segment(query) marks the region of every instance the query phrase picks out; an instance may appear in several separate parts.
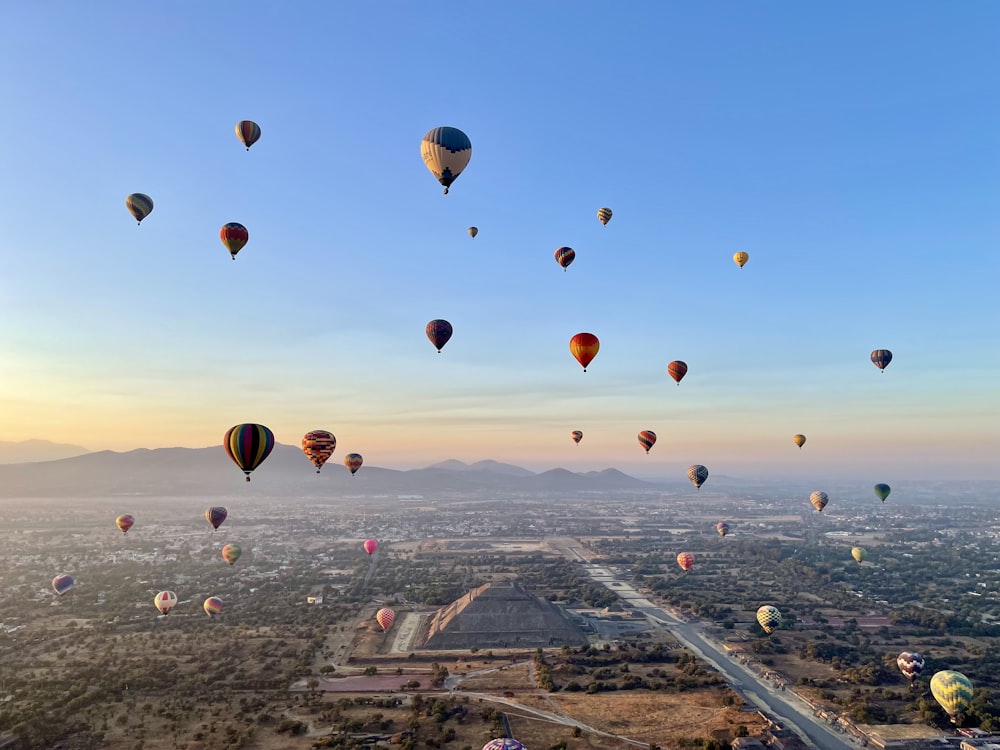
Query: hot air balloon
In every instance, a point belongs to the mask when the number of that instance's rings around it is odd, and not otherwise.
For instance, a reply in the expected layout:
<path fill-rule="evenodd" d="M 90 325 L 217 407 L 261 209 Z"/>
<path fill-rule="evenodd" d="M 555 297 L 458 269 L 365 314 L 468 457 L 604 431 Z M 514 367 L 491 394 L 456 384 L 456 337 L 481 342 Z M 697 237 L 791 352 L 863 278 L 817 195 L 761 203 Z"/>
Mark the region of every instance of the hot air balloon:
<path fill-rule="evenodd" d="M 498 738 L 491 740 L 483 746 L 482 750 L 526 750 L 524 745 L 520 742 L 512 738 Z"/>
<path fill-rule="evenodd" d="M 331 433 L 324 430 L 314 430 L 305 434 L 302 440 L 301 447 L 306 456 L 316 468 L 316 473 L 319 474 L 323 465 L 334 452 L 336 445 L 336 437 Z"/>
<path fill-rule="evenodd" d="M 724 538 L 730 531 L 730 527 L 728 523 L 724 522 L 719 522 L 716 527 L 717 532 Z"/>
<path fill-rule="evenodd" d="M 351 453 L 345 456 L 344 462 L 345 466 L 351 471 L 352 477 L 362 467 L 363 459 L 361 455 L 357 453 Z"/>
<path fill-rule="evenodd" d="M 668 375 L 679 385 L 686 374 L 688 370 L 688 365 L 683 361 L 677 360 L 669 363 L 667 367 Z"/>
<path fill-rule="evenodd" d="M 68 592 L 75 584 L 75 580 L 70 576 L 66 574 L 62 574 L 54 577 L 51 584 L 53 589 L 57 595 L 61 596 Z"/>
<path fill-rule="evenodd" d="M 571 436 L 573 440 L 576 444 L 579 444 L 583 438 L 583 432 L 579 430 L 575 430 L 571 432 Z"/>
<path fill-rule="evenodd" d="M 275 444 L 273 433 L 265 426 L 258 424 L 248 423 L 234 426 L 225 433 L 223 444 L 227 454 L 246 475 L 246 481 L 250 482 L 250 473 L 260 465 L 268 456 L 272 450 Z"/>
<path fill-rule="evenodd" d="M 576 334 L 570 340 L 569 347 L 572 354 L 583 368 L 585 373 L 587 367 L 597 354 L 600 347 L 600 343 L 597 337 L 593 334 L 584 332 Z"/>
<path fill-rule="evenodd" d="M 574 260 L 576 253 L 571 247 L 560 247 L 555 251 L 554 256 L 556 261 L 565 271 Z"/>
<path fill-rule="evenodd" d="M 474 226 L 470 226 L 467 230 L 469 234 L 473 239 L 477 236 L 478 232 L 478 228 Z"/>
<path fill-rule="evenodd" d="M 643 430 L 638 433 L 638 443 L 644 448 L 646 453 L 648 453 L 655 443 L 657 439 L 655 432 L 648 430 Z"/>
<path fill-rule="evenodd" d="M 395 618 L 395 613 L 392 609 L 386 608 L 381 608 L 376 614 L 376 620 L 385 633 L 391 628 Z"/>
<path fill-rule="evenodd" d="M 142 220 L 150 214 L 153 209 L 153 201 L 148 195 L 140 193 L 134 193 L 127 196 L 126 201 L 126 207 L 136 220 L 138 224 L 141 224 Z"/>
<path fill-rule="evenodd" d="M 706 467 L 702 465 L 693 465 L 687 468 L 687 476 L 698 491 L 710 475 Z"/>
<path fill-rule="evenodd" d="M 599 220 L 605 227 L 612 217 L 613 213 L 611 209 L 606 207 L 603 207 L 597 210 L 597 216 Z"/>
<path fill-rule="evenodd" d="M 231 566 L 235 564 L 240 557 L 242 553 L 241 547 L 234 544 L 226 544 L 221 551 L 222 558 Z"/>
<path fill-rule="evenodd" d="M 741 268 L 746 264 L 749 259 L 749 254 L 741 251 L 734 253 L 733 257 L 733 261 Z"/>
<path fill-rule="evenodd" d="M 214 506 L 207 509 L 205 513 L 205 518 L 213 527 L 213 529 L 217 530 L 221 524 L 225 521 L 228 515 L 226 507 Z"/>
<path fill-rule="evenodd" d="M 886 349 L 878 349 L 871 352 L 871 359 L 874 365 L 882 371 L 889 365 L 892 360 L 893 356 L 891 351 Z"/>
<path fill-rule="evenodd" d="M 472 151 L 471 141 L 466 134 L 457 128 L 444 126 L 431 129 L 423 138 L 421 144 L 421 155 L 426 166 L 444 188 L 444 194 L 448 194 L 449 188 L 469 163 Z"/>
<path fill-rule="evenodd" d="M 877 497 L 884 503 L 891 491 L 891 489 L 889 485 L 883 483 L 879 483 L 874 486 L 874 492 Z"/>
<path fill-rule="evenodd" d="M 447 320 L 439 319 L 435 319 L 427 323 L 425 330 L 427 337 L 435 347 L 439 353 L 453 335 L 453 327 Z"/>
<path fill-rule="evenodd" d="M 248 231 L 244 225 L 236 222 L 231 222 L 224 225 L 220 230 L 220 238 L 225 247 L 229 250 L 232 259 L 235 260 L 237 254 L 247 243 L 249 238 Z"/>
<path fill-rule="evenodd" d="M 777 608 L 771 605 L 763 605 L 757 611 L 757 621 L 765 632 L 769 634 L 781 626 L 781 613 Z"/>
<path fill-rule="evenodd" d="M 236 135 L 249 152 L 251 146 L 258 141 L 261 135 L 261 130 L 259 126 L 256 122 L 248 120 L 242 120 L 236 124 L 235 129 Z"/>
<path fill-rule="evenodd" d="M 364 551 L 370 556 L 374 554 L 378 547 L 378 542 L 374 539 L 367 539 L 363 544 Z"/>
<path fill-rule="evenodd" d="M 806 436 L 801 434 L 797 434 L 793 436 L 793 441 L 800 449 L 806 441 Z"/>
<path fill-rule="evenodd" d="M 211 618 L 213 618 L 221 612 L 223 604 L 222 600 L 216 596 L 211 596 L 206 599 L 203 604 L 203 608 L 206 614 Z"/>
<path fill-rule="evenodd" d="M 851 551 L 851 555 L 859 564 L 864 561 L 867 557 L 867 551 L 860 547 L 853 547 Z"/>
<path fill-rule="evenodd" d="M 916 652 L 904 652 L 900 653 L 897 659 L 897 665 L 904 676 L 910 683 L 912 688 L 913 683 L 917 679 L 924 669 L 925 663 L 924 659 L 920 653 Z"/>
<path fill-rule="evenodd" d="M 973 687 L 971 682 L 964 674 L 950 670 L 944 670 L 934 674 L 930 681 L 930 688 L 933 696 L 951 718 L 952 723 L 958 723 L 960 716 L 971 704 L 973 693 Z"/>
<path fill-rule="evenodd" d="M 129 514 L 124 514 L 116 517 L 116 525 L 125 535 L 134 524 L 134 517 Z"/>
<path fill-rule="evenodd" d="M 154 598 L 154 606 L 160 611 L 162 615 L 167 615 L 172 608 L 178 603 L 177 595 L 171 591 L 165 590 L 159 592 Z"/>
<path fill-rule="evenodd" d="M 694 561 L 694 557 L 692 553 L 688 552 L 682 552 L 678 554 L 676 559 L 678 564 L 684 571 L 688 571 L 693 567 Z"/>
<path fill-rule="evenodd" d="M 810 503 L 820 512 L 826 507 L 829 499 L 827 493 L 820 491 L 816 491 L 810 494 Z"/>

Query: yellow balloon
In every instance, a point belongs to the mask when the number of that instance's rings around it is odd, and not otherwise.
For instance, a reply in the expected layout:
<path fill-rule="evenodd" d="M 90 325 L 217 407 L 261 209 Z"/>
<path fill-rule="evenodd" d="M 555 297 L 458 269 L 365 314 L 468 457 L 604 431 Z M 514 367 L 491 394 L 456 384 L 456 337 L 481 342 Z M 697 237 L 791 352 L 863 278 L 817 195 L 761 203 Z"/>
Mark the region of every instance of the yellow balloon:
<path fill-rule="evenodd" d="M 735 253 L 733 257 L 734 262 L 741 268 L 746 264 L 749 259 L 749 254 L 745 252 L 740 251 Z"/>

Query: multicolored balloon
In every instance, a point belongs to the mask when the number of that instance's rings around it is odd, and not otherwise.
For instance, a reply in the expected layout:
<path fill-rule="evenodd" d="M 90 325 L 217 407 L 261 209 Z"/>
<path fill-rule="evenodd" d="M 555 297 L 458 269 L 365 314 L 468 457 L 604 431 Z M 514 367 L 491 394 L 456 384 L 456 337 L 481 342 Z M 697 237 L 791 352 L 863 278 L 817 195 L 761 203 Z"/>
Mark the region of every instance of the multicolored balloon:
<path fill-rule="evenodd" d="M 236 135 L 249 152 L 251 146 L 258 141 L 261 135 L 261 130 L 259 126 L 256 122 L 248 120 L 242 120 L 236 124 L 235 129 Z"/>
<path fill-rule="evenodd" d="M 453 335 L 453 328 L 449 321 L 441 319 L 435 319 L 427 323 L 425 330 L 427 337 L 435 347 L 439 353 Z"/>
<path fill-rule="evenodd" d="M 801 449 L 804 444 L 805 444 L 806 440 L 806 436 L 802 434 L 797 434 L 793 436 L 793 442 Z"/>
<path fill-rule="evenodd" d="M 678 564 L 684 571 L 688 571 L 693 567 L 694 561 L 694 557 L 692 553 L 688 552 L 682 552 L 678 554 L 676 559 Z"/>
<path fill-rule="evenodd" d="M 853 547 L 851 551 L 852 556 L 856 562 L 861 563 L 867 558 L 867 554 L 866 550 L 860 547 Z"/>
<path fill-rule="evenodd" d="M 378 544 L 377 540 L 373 539 L 367 539 L 363 544 L 364 551 L 370 556 L 374 554 L 378 548 Z"/>
<path fill-rule="evenodd" d="M 725 537 L 729 533 L 730 529 L 730 525 L 725 522 L 720 522 L 716 525 L 716 529 L 720 536 Z"/>
<path fill-rule="evenodd" d="M 891 351 L 886 349 L 878 349 L 871 352 L 871 359 L 874 365 L 882 371 L 889 365 L 892 360 L 893 356 Z"/>
<path fill-rule="evenodd" d="M 241 547 L 235 544 L 226 544 L 221 551 L 222 558 L 231 566 L 235 564 L 240 557 L 242 553 Z"/>
<path fill-rule="evenodd" d="M 879 483 L 873 486 L 874 492 L 877 497 L 884 503 L 891 491 L 891 489 L 889 485 L 883 483 Z"/>
<path fill-rule="evenodd" d="M 582 441 L 583 437 L 583 432 L 579 430 L 573 430 L 571 433 L 571 437 L 576 444 L 578 444 Z"/>
<path fill-rule="evenodd" d="M 167 590 L 158 592 L 154 598 L 154 606 L 159 610 L 162 615 L 167 615 L 172 608 L 176 605 L 178 600 L 177 596 L 174 592 Z"/>
<path fill-rule="evenodd" d="M 376 620 L 383 629 L 383 632 L 387 632 L 391 627 L 395 618 L 395 613 L 392 609 L 386 608 L 381 608 L 376 614 Z"/>
<path fill-rule="evenodd" d="M 223 606 L 222 600 L 216 596 L 211 596 L 206 599 L 203 604 L 203 608 L 205 612 L 210 618 L 214 619 L 216 615 L 220 614 Z"/>
<path fill-rule="evenodd" d="M 426 133 L 421 142 L 421 156 L 426 166 L 444 188 L 444 194 L 448 194 L 450 186 L 466 167 L 471 159 L 472 149 L 471 141 L 463 131 L 453 127 L 444 126 L 431 129 Z"/>
<path fill-rule="evenodd" d="M 706 467 L 702 465 L 693 465 L 687 468 L 687 476 L 698 491 L 710 475 Z"/>
<path fill-rule="evenodd" d="M 583 368 L 585 373 L 587 367 L 593 360 L 596 356 L 600 347 L 600 343 L 597 336 L 591 333 L 582 332 L 574 335 L 569 342 L 569 348 L 571 353 Z"/>
<path fill-rule="evenodd" d="M 134 524 L 134 517 L 129 514 L 124 514 L 116 517 L 116 526 L 123 534 L 127 534 Z"/>
<path fill-rule="evenodd" d="M 227 431 L 224 436 L 223 444 L 227 454 L 246 475 L 246 481 L 250 482 L 250 473 L 254 470 L 266 459 L 273 449 L 275 442 L 273 434 L 266 426 L 252 423 L 247 423 L 234 426 Z"/>
<path fill-rule="evenodd" d="M 475 226 L 470 226 L 467 231 L 468 231 L 469 235 L 474 239 L 477 235 L 479 231 L 477 227 Z"/>
<path fill-rule="evenodd" d="M 357 453 L 351 453 L 345 456 L 344 463 L 345 465 L 350 471 L 353 477 L 363 464 L 363 459 L 361 455 Z"/>
<path fill-rule="evenodd" d="M 576 253 L 571 247 L 560 247 L 555 251 L 554 256 L 556 261 L 565 271 L 574 260 Z"/>
<path fill-rule="evenodd" d="M 126 206 L 128 210 L 137 221 L 137 223 L 141 225 L 142 220 L 148 216 L 153 209 L 153 201 L 148 195 L 140 193 L 134 193 L 127 196 L 126 201 Z"/>
<path fill-rule="evenodd" d="M 638 438 L 639 445 L 644 448 L 646 453 L 648 454 L 655 443 L 657 439 L 655 432 L 648 430 L 643 430 L 638 433 L 637 439 Z"/>
<path fill-rule="evenodd" d="M 688 370 L 688 366 L 684 361 L 676 360 L 671 362 L 667 366 L 667 371 L 669 376 L 679 385 L 686 374 Z"/>
<path fill-rule="evenodd" d="M 810 496 L 810 503 L 820 512 L 825 508 L 829 500 L 827 493 L 820 491 L 814 491 Z"/>
<path fill-rule="evenodd" d="M 934 674 L 929 682 L 932 695 L 951 718 L 952 723 L 958 723 L 961 714 L 970 707 L 973 696 L 973 687 L 971 682 L 964 674 L 950 670 L 944 670 Z"/>
<path fill-rule="evenodd" d="M 741 268 L 746 264 L 749 259 L 749 254 L 741 251 L 734 253 L 733 257 L 733 261 Z"/>
<path fill-rule="evenodd" d="M 611 219 L 613 214 L 612 210 L 607 207 L 603 207 L 598 209 L 597 214 L 598 219 L 602 224 L 606 226 Z"/>
<path fill-rule="evenodd" d="M 520 742 L 512 738 L 498 738 L 491 740 L 483 746 L 482 750 L 526 750 L 525 746 Z"/>
<path fill-rule="evenodd" d="M 220 230 L 220 239 L 230 253 L 233 260 L 241 249 L 247 244 L 249 237 L 247 228 L 242 224 L 235 222 L 231 222 L 224 225 Z"/>
<path fill-rule="evenodd" d="M 780 611 L 772 605 L 765 605 L 758 608 L 756 616 L 758 622 L 766 634 L 770 634 L 775 630 L 780 627 L 782 618 Z"/>
<path fill-rule="evenodd" d="M 316 468 L 316 474 L 320 473 L 322 467 L 334 452 L 336 445 L 336 437 L 327 430 L 314 430 L 305 434 L 301 443 L 302 450 Z"/>
<path fill-rule="evenodd" d="M 216 531 L 225 520 L 228 516 L 228 510 L 224 507 L 218 506 L 214 506 L 207 509 L 205 513 L 205 518 L 213 527 Z"/>
<path fill-rule="evenodd" d="M 897 659 L 897 665 L 904 676 L 912 685 L 922 672 L 925 665 L 925 661 L 921 654 L 917 652 L 907 652 L 905 651 L 900 653 Z"/>
<path fill-rule="evenodd" d="M 66 574 L 62 574 L 54 577 L 51 583 L 53 589 L 57 595 L 61 596 L 68 592 L 75 584 L 75 580 L 70 576 Z"/>

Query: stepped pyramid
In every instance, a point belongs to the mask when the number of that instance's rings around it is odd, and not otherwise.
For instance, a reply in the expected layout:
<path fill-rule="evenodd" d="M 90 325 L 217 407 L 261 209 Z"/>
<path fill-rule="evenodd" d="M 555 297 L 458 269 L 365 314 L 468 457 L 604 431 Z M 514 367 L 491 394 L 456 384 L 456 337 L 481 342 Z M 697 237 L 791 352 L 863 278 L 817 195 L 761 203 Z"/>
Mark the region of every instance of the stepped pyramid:
<path fill-rule="evenodd" d="M 452 603 L 438 610 L 431 619 L 422 648 L 433 650 L 483 648 L 528 648 L 570 645 L 586 645 L 587 637 L 562 609 L 527 592 L 518 582 L 503 582 L 486 584 L 470 591 Z"/>

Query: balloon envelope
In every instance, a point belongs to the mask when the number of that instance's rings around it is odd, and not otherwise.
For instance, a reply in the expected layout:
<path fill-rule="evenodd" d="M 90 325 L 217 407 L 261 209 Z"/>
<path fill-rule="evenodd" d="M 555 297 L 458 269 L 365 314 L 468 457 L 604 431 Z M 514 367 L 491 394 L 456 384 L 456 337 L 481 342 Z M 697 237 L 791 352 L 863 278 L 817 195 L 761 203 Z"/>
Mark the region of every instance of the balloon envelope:
<path fill-rule="evenodd" d="M 364 542 L 363 547 L 365 551 L 369 555 L 373 555 L 378 548 L 378 544 L 377 540 L 373 539 L 369 539 Z"/>
<path fill-rule="evenodd" d="M 306 456 L 316 468 L 316 473 L 320 473 L 321 468 L 334 452 L 336 445 L 336 437 L 331 433 L 324 430 L 314 430 L 305 434 L 302 440 L 301 447 Z"/>
<path fill-rule="evenodd" d="M 931 679 L 930 684 L 932 695 L 951 718 L 953 723 L 957 722 L 958 715 L 968 709 L 971 704 L 973 693 L 973 687 L 971 682 L 964 674 L 950 670 L 936 672 Z"/>
<path fill-rule="evenodd" d="M 351 453 L 345 456 L 344 463 L 349 470 L 353 476 L 361 467 L 363 463 L 363 459 L 361 455 L 356 453 Z"/>
<path fill-rule="evenodd" d="M 733 256 L 734 262 L 741 268 L 746 264 L 749 259 L 749 254 L 745 252 L 736 252 Z"/>
<path fill-rule="evenodd" d="M 822 511 L 828 503 L 828 497 L 827 493 L 820 491 L 814 491 L 810 496 L 810 502 L 818 511 Z"/>
<path fill-rule="evenodd" d="M 134 525 L 134 517 L 129 514 L 123 514 L 116 518 L 116 527 L 123 532 L 123 534 L 127 533 L 130 528 Z"/>
<path fill-rule="evenodd" d="M 576 253 L 571 247 L 560 247 L 555 251 L 554 256 L 557 263 L 565 270 L 572 263 L 575 258 Z"/>
<path fill-rule="evenodd" d="M 520 742 L 511 738 L 496 738 L 488 742 L 483 746 L 482 750 L 525 750 L 525 746 Z"/>
<path fill-rule="evenodd" d="M 921 654 L 917 652 L 907 652 L 905 651 L 900 653 L 897 659 L 897 665 L 904 676 L 912 683 L 917 679 L 924 669 L 925 661 Z"/>
<path fill-rule="evenodd" d="M 471 159 L 472 147 L 470 139 L 463 131 L 453 127 L 444 126 L 431 129 L 426 133 L 421 142 L 421 155 L 426 166 L 444 188 L 444 194 L 449 193 L 449 188 L 466 167 Z"/>
<path fill-rule="evenodd" d="M 150 214 L 153 209 L 153 201 L 148 195 L 140 193 L 133 193 L 126 197 L 126 206 L 129 211 L 137 221 L 139 223 Z"/>
<path fill-rule="evenodd" d="M 769 634 L 779 627 L 781 623 L 781 613 L 777 608 L 771 605 L 764 605 L 759 608 L 757 612 L 757 621 L 765 632 Z"/>
<path fill-rule="evenodd" d="M 851 551 L 852 556 L 859 564 L 867 558 L 867 552 L 862 548 L 858 547 L 854 547 Z"/>
<path fill-rule="evenodd" d="M 209 617 L 213 618 L 221 612 L 223 604 L 222 600 L 218 596 L 213 596 L 206 599 L 203 604 L 203 609 Z"/>
<path fill-rule="evenodd" d="M 248 423 L 234 426 L 227 431 L 224 436 L 223 444 L 227 454 L 246 475 L 246 481 L 250 482 L 250 473 L 260 465 L 268 456 L 272 450 L 275 442 L 273 434 L 267 427 L 259 424 Z"/>
<path fill-rule="evenodd" d="M 224 225 L 220 230 L 220 240 L 229 251 L 234 260 L 237 254 L 247 243 L 249 238 L 248 231 L 244 225 L 236 222 L 231 222 Z"/>
<path fill-rule="evenodd" d="M 597 354 L 600 347 L 600 343 L 598 339 L 594 334 L 583 332 L 574 335 L 570 340 L 569 347 L 572 354 L 580 364 L 586 372 L 587 367 Z"/>
<path fill-rule="evenodd" d="M 706 467 L 702 465 L 693 465 L 687 468 L 687 476 L 694 486 L 698 489 L 702 486 L 709 476 L 709 473 Z"/>
<path fill-rule="evenodd" d="M 730 531 L 730 527 L 728 523 L 724 522 L 719 522 L 716 527 L 718 533 L 723 537 L 727 535 Z"/>
<path fill-rule="evenodd" d="M 261 130 L 259 126 L 256 122 L 248 120 L 242 120 L 235 125 L 235 133 L 248 152 L 252 145 L 258 141 L 261 135 Z"/>
<path fill-rule="evenodd" d="M 225 521 L 228 515 L 226 507 L 214 506 L 207 509 L 205 513 L 206 520 L 217 530 L 221 524 Z"/>
<path fill-rule="evenodd" d="M 677 555 L 677 564 L 685 571 L 690 570 L 694 563 L 694 557 L 692 553 L 688 552 L 682 552 Z"/>
<path fill-rule="evenodd" d="M 612 217 L 613 213 L 611 209 L 606 207 L 603 207 L 597 210 L 597 216 L 601 223 L 606 226 Z"/>
<path fill-rule="evenodd" d="M 640 445 L 644 448 L 646 453 L 648 454 L 651 448 L 655 443 L 657 439 L 655 432 L 648 430 L 643 430 L 638 433 L 637 439 Z"/>
<path fill-rule="evenodd" d="M 477 227 L 473 226 L 468 227 L 468 232 L 473 239 L 476 237 L 479 231 Z"/>
<path fill-rule="evenodd" d="M 874 486 L 874 492 L 877 497 L 884 503 L 891 491 L 891 489 L 889 485 L 883 483 L 879 483 Z"/>
<path fill-rule="evenodd" d="M 154 598 L 154 606 L 164 615 L 168 614 L 171 609 L 177 604 L 177 596 L 173 591 L 165 590 L 158 593 Z"/>
<path fill-rule="evenodd" d="M 449 321 L 441 319 L 435 319 L 427 323 L 425 330 L 427 337 L 435 347 L 439 353 L 453 335 L 453 328 Z"/>
<path fill-rule="evenodd" d="M 52 581 L 52 587 L 57 595 L 61 596 L 68 592 L 73 587 L 75 583 L 74 579 L 70 575 L 62 574 L 54 577 Z"/>
<path fill-rule="evenodd" d="M 667 371 L 671 378 L 673 378 L 678 385 L 687 373 L 688 367 L 684 361 L 677 360 L 669 363 L 667 367 Z"/>
<path fill-rule="evenodd" d="M 793 436 L 793 441 L 800 449 L 806 441 L 806 436 L 801 434 L 797 434 Z"/>
<path fill-rule="evenodd" d="M 386 608 L 381 608 L 376 614 L 376 620 L 383 629 L 384 632 L 388 630 L 393 624 L 395 617 L 395 613 L 392 609 Z"/>
<path fill-rule="evenodd" d="M 891 351 L 886 349 L 879 349 L 872 351 L 871 356 L 872 363 L 882 371 L 889 365 L 892 360 L 893 356 Z"/>
<path fill-rule="evenodd" d="M 226 544 L 221 551 L 221 555 L 226 562 L 230 565 L 234 565 L 241 555 L 242 551 L 240 546 L 233 544 Z"/>
<path fill-rule="evenodd" d="M 571 436 L 573 440 L 576 444 L 579 444 L 583 438 L 583 432 L 579 430 L 575 430 L 571 432 Z"/>

